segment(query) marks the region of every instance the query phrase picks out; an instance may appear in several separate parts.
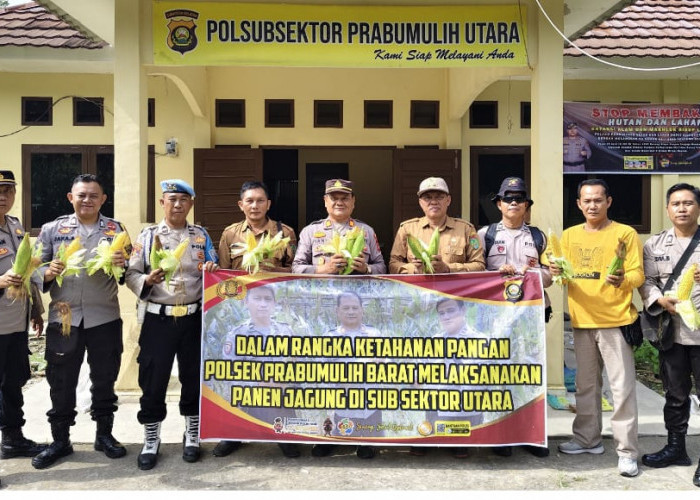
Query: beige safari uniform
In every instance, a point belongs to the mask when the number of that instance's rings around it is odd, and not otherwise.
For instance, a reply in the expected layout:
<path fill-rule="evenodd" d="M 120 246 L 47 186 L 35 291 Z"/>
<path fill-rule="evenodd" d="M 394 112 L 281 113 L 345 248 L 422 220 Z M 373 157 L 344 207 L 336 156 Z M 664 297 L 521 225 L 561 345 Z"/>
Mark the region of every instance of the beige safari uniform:
<path fill-rule="evenodd" d="M 465 220 L 448 216 L 444 224 L 440 227 L 439 252 L 444 262 L 449 266 L 450 272 L 462 272 L 481 271 L 485 269 L 485 261 L 481 244 L 474 226 Z M 427 243 L 431 240 L 434 229 L 432 229 L 426 216 L 405 221 L 399 227 L 391 252 L 389 267 L 390 274 L 416 274 L 416 266 L 408 261 L 412 255 L 409 251 L 406 237 L 410 234 Z"/>
<path fill-rule="evenodd" d="M 243 253 L 234 256 L 230 254 L 239 248 L 232 246 L 238 243 L 242 243 L 246 241 L 246 234 L 248 230 L 252 230 L 246 220 L 232 224 L 225 229 L 221 237 L 218 250 L 219 264 L 222 269 L 229 269 L 238 270 L 242 269 L 242 265 Z M 266 235 L 273 237 L 281 230 L 283 238 L 290 237 L 289 243 L 285 250 L 278 252 L 273 258 L 273 265 L 276 267 L 284 268 L 291 272 L 291 267 L 297 244 L 297 239 L 294 231 L 291 227 L 276 221 L 269 219 L 263 231 L 255 236 L 257 242 Z"/>

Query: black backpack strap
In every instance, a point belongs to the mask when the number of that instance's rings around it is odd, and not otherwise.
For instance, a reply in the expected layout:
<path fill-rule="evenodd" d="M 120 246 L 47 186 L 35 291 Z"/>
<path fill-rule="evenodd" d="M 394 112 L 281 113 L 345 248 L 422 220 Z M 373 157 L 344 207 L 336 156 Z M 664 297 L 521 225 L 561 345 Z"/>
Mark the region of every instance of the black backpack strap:
<path fill-rule="evenodd" d="M 484 257 L 488 259 L 489 252 L 494 243 L 497 226 L 496 222 L 489 225 L 484 237 Z"/>
<path fill-rule="evenodd" d="M 540 229 L 535 226 L 529 226 L 533 241 L 537 249 L 539 255 L 541 256 L 544 252 L 546 248 L 546 244 L 544 234 Z"/>

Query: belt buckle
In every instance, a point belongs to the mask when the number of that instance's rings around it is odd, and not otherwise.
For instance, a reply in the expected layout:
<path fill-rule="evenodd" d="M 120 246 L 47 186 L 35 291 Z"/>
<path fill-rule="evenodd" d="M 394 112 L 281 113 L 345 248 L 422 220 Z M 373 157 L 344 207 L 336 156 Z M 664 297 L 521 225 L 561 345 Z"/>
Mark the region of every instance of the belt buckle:
<path fill-rule="evenodd" d="M 173 306 L 171 312 L 172 312 L 172 316 L 176 317 L 180 317 L 185 316 L 188 312 L 188 307 L 183 305 L 176 305 L 178 306 Z"/>

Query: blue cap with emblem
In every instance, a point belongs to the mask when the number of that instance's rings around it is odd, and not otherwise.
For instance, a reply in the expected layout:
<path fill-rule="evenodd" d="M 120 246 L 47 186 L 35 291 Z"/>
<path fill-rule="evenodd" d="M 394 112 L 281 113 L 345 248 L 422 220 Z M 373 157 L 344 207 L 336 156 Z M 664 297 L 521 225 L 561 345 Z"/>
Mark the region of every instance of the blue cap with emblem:
<path fill-rule="evenodd" d="M 161 188 L 163 193 L 182 193 L 187 194 L 194 198 L 195 194 L 194 190 L 188 183 L 181 179 L 171 179 L 167 180 L 160 181 Z"/>

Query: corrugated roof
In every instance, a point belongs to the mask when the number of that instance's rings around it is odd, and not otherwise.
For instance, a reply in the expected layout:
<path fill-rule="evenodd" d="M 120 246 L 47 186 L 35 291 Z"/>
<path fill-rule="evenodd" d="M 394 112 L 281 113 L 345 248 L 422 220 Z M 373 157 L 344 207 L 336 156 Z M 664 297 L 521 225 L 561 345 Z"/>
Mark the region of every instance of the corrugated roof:
<path fill-rule="evenodd" d="M 16 46 L 21 47 L 43 47 L 77 49 L 99 49 L 108 45 L 103 42 L 95 42 L 43 7 L 34 2 L 28 3 L 0 9 L 0 47 Z"/>
<path fill-rule="evenodd" d="M 597 57 L 654 57 L 661 58 L 700 57 L 700 0 L 639 0 L 624 8 L 610 18 L 573 41 L 578 47 Z M 580 56 L 584 54 L 570 46 L 564 49 L 564 56 Z"/>

